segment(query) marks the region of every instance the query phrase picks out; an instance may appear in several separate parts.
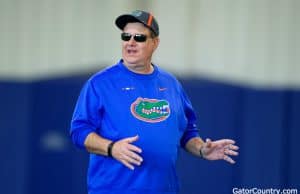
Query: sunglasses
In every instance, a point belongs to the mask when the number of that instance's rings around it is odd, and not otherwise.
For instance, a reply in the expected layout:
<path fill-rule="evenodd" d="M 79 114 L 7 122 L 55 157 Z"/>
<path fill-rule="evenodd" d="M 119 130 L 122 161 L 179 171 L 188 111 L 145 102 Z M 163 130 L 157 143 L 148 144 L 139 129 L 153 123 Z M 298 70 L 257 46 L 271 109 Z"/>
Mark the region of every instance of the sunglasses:
<path fill-rule="evenodd" d="M 136 42 L 145 42 L 147 40 L 147 36 L 143 34 L 137 34 L 131 35 L 133 34 L 128 33 L 124 33 L 124 31 L 121 35 L 121 39 L 124 41 L 129 41 L 133 35 L 133 38 Z"/>

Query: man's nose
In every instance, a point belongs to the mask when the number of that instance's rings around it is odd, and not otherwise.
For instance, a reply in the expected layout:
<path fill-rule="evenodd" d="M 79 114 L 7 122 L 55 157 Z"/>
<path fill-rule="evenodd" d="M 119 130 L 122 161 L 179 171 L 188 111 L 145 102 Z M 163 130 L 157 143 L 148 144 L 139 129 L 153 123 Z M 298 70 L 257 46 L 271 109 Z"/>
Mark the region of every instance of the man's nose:
<path fill-rule="evenodd" d="M 135 42 L 133 35 L 128 42 L 130 45 L 135 45 L 136 44 L 136 40 Z"/>

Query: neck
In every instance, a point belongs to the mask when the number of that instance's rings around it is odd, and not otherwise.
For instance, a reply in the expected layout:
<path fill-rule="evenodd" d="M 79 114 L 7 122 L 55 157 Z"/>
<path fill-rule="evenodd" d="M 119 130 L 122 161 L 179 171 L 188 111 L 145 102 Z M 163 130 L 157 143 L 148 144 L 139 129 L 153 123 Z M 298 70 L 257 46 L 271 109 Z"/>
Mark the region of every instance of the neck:
<path fill-rule="evenodd" d="M 142 74 L 150 74 L 154 71 L 154 67 L 152 66 L 151 62 L 150 62 L 146 64 L 128 64 L 128 63 L 124 61 L 125 66 L 131 71 L 135 73 Z"/>

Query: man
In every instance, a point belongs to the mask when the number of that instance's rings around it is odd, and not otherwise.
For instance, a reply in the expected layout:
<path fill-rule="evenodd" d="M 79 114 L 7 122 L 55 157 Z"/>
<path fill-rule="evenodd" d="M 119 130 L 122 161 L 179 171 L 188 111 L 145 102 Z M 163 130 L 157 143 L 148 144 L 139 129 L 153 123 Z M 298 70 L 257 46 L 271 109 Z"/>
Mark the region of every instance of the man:
<path fill-rule="evenodd" d="M 142 11 L 135 11 L 130 14 L 120 15 L 114 23 L 123 31 L 121 35 L 122 43 L 122 58 L 118 63 L 99 72 L 89 79 L 82 90 L 76 105 L 71 124 L 71 136 L 74 143 L 90 152 L 90 159 L 88 173 L 88 188 L 89 194 L 101 194 L 174 194 L 178 193 L 178 182 L 175 170 L 175 165 L 177 158 L 177 153 L 180 146 L 196 156 L 209 160 L 215 160 L 224 159 L 230 163 L 234 163 L 231 157 L 237 155 L 238 148 L 233 140 L 225 139 L 214 141 L 209 140 L 203 141 L 199 136 L 196 126 L 196 117 L 191 104 L 181 85 L 176 78 L 151 62 L 151 58 L 159 43 L 159 27 L 155 18 L 150 13 Z"/>

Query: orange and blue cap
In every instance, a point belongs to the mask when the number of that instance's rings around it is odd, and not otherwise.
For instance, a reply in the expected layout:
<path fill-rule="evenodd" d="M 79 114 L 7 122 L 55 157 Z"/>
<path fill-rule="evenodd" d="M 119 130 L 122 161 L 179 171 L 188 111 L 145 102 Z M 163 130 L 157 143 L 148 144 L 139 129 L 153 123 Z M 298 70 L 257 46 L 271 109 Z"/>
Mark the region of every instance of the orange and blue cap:
<path fill-rule="evenodd" d="M 159 28 L 158 24 L 156 20 L 152 14 L 148 12 L 140 10 L 136 10 L 128 14 L 119 15 L 115 21 L 116 26 L 120 29 L 123 30 L 127 23 L 139 22 L 143 24 L 148 28 L 157 36 L 159 35 Z"/>

